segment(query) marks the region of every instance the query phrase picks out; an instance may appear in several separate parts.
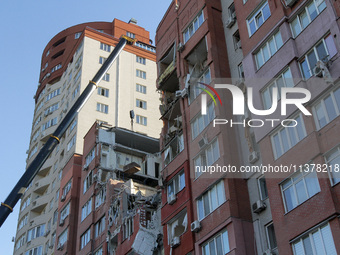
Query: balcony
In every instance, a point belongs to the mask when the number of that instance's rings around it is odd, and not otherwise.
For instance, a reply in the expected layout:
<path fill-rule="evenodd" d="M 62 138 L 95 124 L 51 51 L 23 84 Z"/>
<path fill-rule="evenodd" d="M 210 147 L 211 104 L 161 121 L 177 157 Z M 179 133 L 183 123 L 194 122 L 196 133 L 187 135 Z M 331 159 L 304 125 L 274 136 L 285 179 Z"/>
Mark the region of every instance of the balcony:
<path fill-rule="evenodd" d="M 45 208 L 49 201 L 50 197 L 48 195 L 45 195 L 41 196 L 37 196 L 35 200 L 32 203 L 32 207 L 31 211 L 35 213 L 41 214 Z"/>
<path fill-rule="evenodd" d="M 160 75 L 157 80 L 157 85 L 159 90 L 165 91 L 173 93 L 179 89 L 179 82 L 177 77 L 176 66 L 176 44 L 174 44 L 167 52 L 159 62 L 158 65 Z"/>
<path fill-rule="evenodd" d="M 37 181 L 34 185 L 34 187 L 33 191 L 38 194 L 41 195 L 43 195 L 48 188 L 50 183 L 50 182 L 49 178 L 41 178 L 41 179 Z"/>

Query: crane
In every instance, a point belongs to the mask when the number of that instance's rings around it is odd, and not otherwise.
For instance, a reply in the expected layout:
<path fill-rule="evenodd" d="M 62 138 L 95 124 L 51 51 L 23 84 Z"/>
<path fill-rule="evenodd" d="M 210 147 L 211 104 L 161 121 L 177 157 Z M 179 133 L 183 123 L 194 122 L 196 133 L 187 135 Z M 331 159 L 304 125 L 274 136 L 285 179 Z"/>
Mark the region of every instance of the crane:
<path fill-rule="evenodd" d="M 37 174 L 54 149 L 60 142 L 60 138 L 63 136 L 75 117 L 97 87 L 99 83 L 108 70 L 119 55 L 127 43 L 132 45 L 136 40 L 123 35 L 114 49 L 107 59 L 81 94 L 71 108 L 54 132 L 40 150 L 36 157 L 35 157 L 8 196 L 5 201 L 1 203 L 0 210 L 0 227 L 1 227 L 11 212 L 18 201 L 22 196 L 28 186 Z"/>

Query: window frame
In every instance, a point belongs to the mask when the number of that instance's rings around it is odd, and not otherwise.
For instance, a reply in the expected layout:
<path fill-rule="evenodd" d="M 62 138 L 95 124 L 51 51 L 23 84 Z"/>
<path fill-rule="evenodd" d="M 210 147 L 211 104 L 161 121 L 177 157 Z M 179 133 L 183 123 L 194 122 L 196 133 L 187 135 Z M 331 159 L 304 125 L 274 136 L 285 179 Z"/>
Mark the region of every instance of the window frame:
<path fill-rule="evenodd" d="M 253 11 L 251 15 L 249 15 L 247 19 L 246 18 L 248 31 L 249 37 L 249 38 L 258 31 L 258 30 L 265 22 L 267 20 L 271 17 L 271 13 L 268 1 L 267 0 L 260 3 L 258 7 L 256 7 L 255 11 Z M 270 15 L 265 20 L 263 13 L 263 9 L 264 9 L 266 5 L 268 5 L 269 13 Z M 260 13 L 263 19 L 263 20 L 262 24 L 258 25 L 256 19 Z M 253 20 L 254 22 L 255 26 L 255 30 L 252 34 L 250 27 L 250 24 Z"/>

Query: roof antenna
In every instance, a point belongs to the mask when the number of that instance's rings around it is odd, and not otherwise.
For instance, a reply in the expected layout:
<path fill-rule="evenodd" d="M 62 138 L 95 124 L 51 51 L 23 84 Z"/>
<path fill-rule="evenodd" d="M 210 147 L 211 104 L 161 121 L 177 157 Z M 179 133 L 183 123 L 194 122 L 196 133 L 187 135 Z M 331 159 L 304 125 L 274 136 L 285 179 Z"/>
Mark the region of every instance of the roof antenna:
<path fill-rule="evenodd" d="M 131 124 L 131 129 L 133 132 L 133 120 L 135 116 L 135 114 L 133 110 L 130 110 L 130 114 Z"/>

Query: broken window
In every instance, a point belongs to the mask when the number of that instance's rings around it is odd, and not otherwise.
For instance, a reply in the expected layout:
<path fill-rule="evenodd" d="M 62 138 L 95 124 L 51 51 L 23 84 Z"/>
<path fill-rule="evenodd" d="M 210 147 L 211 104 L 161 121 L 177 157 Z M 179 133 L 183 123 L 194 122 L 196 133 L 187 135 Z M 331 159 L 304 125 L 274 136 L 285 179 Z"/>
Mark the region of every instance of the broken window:
<path fill-rule="evenodd" d="M 165 166 L 169 164 L 184 148 L 184 144 L 183 135 L 182 133 L 181 135 L 177 136 L 173 139 L 170 142 L 168 146 L 164 151 L 164 162 Z"/>
<path fill-rule="evenodd" d="M 176 194 L 182 190 L 185 186 L 185 177 L 184 170 L 178 174 L 169 182 L 168 187 L 168 200 L 171 195 Z"/>
<path fill-rule="evenodd" d="M 84 185 L 83 194 L 89 189 L 93 182 L 93 171 L 90 171 L 90 172 L 84 180 Z"/>
<path fill-rule="evenodd" d="M 180 236 L 184 233 L 186 232 L 188 223 L 187 217 L 187 213 L 186 209 L 185 209 L 173 218 L 168 224 L 168 237 L 169 243 L 174 237 L 178 237 Z"/>
<path fill-rule="evenodd" d="M 123 240 L 127 239 L 127 238 L 133 234 L 133 217 L 127 219 L 125 219 L 123 223 L 122 230 L 123 228 Z"/>
<path fill-rule="evenodd" d="M 105 187 L 101 189 L 98 193 L 95 198 L 95 209 L 96 209 L 105 202 L 106 196 L 106 189 Z"/>
<path fill-rule="evenodd" d="M 105 216 L 103 216 L 95 225 L 95 231 L 94 238 L 100 237 L 99 236 L 105 229 Z"/>

